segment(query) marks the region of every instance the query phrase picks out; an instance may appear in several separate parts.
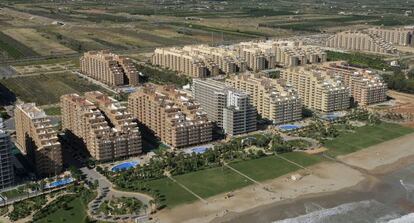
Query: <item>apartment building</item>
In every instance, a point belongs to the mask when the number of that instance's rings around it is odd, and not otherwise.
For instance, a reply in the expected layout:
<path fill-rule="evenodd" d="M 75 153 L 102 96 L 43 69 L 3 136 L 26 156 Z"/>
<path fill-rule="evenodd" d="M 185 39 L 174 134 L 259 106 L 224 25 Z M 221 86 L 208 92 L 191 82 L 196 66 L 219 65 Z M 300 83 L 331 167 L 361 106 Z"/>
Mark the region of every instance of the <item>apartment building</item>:
<path fill-rule="evenodd" d="M 297 89 L 304 105 L 311 109 L 312 109 L 324 112 L 330 112 L 348 109 L 350 105 L 350 89 L 344 82 L 342 76 L 333 74 L 321 69 L 317 69 L 316 66 L 307 66 L 303 67 L 296 67 L 283 70 L 280 77 L 288 82 L 287 83 L 291 85 Z"/>
<path fill-rule="evenodd" d="M 325 70 L 342 76 L 345 84 L 349 87 L 354 101 L 359 105 L 365 106 L 386 101 L 387 84 L 383 80 L 381 76 L 369 70 L 359 68 L 350 66 L 345 62 L 332 62 L 323 64 L 320 67 Z"/>
<path fill-rule="evenodd" d="M 362 51 L 375 53 L 388 54 L 394 54 L 398 52 L 392 43 L 388 42 L 378 35 L 373 33 L 362 31 L 344 31 L 346 32 L 341 32 L 334 35 L 328 38 L 326 42 L 326 46 L 329 47 L 355 51 Z"/>
<path fill-rule="evenodd" d="M 85 52 L 83 56 L 80 59 L 80 71 L 84 74 L 104 83 L 110 86 L 120 86 L 124 85 L 137 86 L 139 83 L 139 73 L 136 69 L 131 59 L 124 56 L 120 56 L 116 54 L 110 52 L 106 50 L 101 51 L 93 51 Z"/>
<path fill-rule="evenodd" d="M 374 34 L 380 37 L 386 41 L 396 45 L 405 46 L 414 46 L 414 29 L 413 27 L 409 28 L 410 27 L 396 28 L 374 27 L 376 28 L 369 29 L 366 31 L 372 34 Z"/>
<path fill-rule="evenodd" d="M 214 76 L 219 74 L 219 68 L 214 62 L 214 61 L 202 55 L 198 55 L 192 52 L 187 51 L 182 48 L 157 48 L 154 52 L 152 59 L 152 64 L 160 66 L 163 68 L 170 69 L 191 77 L 198 78 L 202 78 L 207 77 Z"/>
<path fill-rule="evenodd" d="M 23 154 L 27 156 L 29 160 L 34 166 L 37 174 L 41 176 L 54 176 L 58 174 L 62 171 L 62 154 L 61 145 L 58 140 L 57 133 L 48 117 L 43 110 L 39 109 L 34 103 L 29 103 L 16 105 L 14 113 L 16 130 L 16 144 Z"/>
<path fill-rule="evenodd" d="M 226 134 L 233 135 L 248 133 L 257 130 L 256 119 L 256 110 L 252 105 L 248 94 L 225 85 L 225 83 L 209 79 L 195 79 L 193 82 L 193 95 L 196 101 L 198 101 L 203 109 L 207 114 L 208 119 L 213 122 L 219 127 L 223 129 Z"/>
<path fill-rule="evenodd" d="M 287 67 L 298 66 L 306 64 L 322 63 L 327 61 L 327 57 L 326 52 L 319 47 L 304 45 L 300 42 L 294 41 L 272 40 L 268 40 L 266 41 L 257 41 L 243 42 L 237 45 L 237 49 L 240 54 L 242 58 L 256 58 L 256 60 L 259 60 L 262 67 L 258 67 L 258 69 L 251 69 L 254 71 L 258 71 L 266 69 L 271 69 L 277 66 Z"/>
<path fill-rule="evenodd" d="M 68 136 L 73 138 L 71 141 L 75 142 L 76 146 L 81 146 L 86 149 L 94 159 L 101 161 L 107 161 L 115 159 L 138 155 L 142 152 L 141 134 L 132 116 L 127 110 L 127 108 L 114 99 L 98 91 L 84 93 L 84 97 L 77 94 L 70 94 L 61 96 L 62 122 L 62 128 L 68 132 Z"/>
<path fill-rule="evenodd" d="M 214 76 L 220 73 L 228 74 L 241 73 L 250 70 L 255 72 L 267 69 L 271 69 L 277 66 L 284 66 L 288 67 L 314 63 L 326 62 L 326 53 L 318 47 L 310 46 L 305 46 L 298 42 L 292 41 L 285 41 L 269 40 L 267 41 L 258 41 L 244 42 L 227 46 L 212 47 L 207 45 L 191 45 L 180 48 L 164 48 L 156 49 L 152 58 L 152 63 L 187 75 L 191 77 L 202 78 Z"/>
<path fill-rule="evenodd" d="M 232 76 L 226 80 L 226 84 L 248 94 L 253 105 L 257 110 L 257 111 L 263 118 L 271 120 L 274 124 L 287 123 L 301 119 L 302 111 L 302 106 L 301 99 L 297 91 L 293 88 L 285 84 L 283 80 L 278 79 L 278 80 L 265 77 L 264 75 L 258 73 L 254 74 L 245 73 L 240 75 Z"/>
<path fill-rule="evenodd" d="M 0 117 L 0 189 L 2 189 L 13 186 L 14 180 L 14 173 L 12 159 L 12 152 L 11 154 L 12 147 L 12 143 L 10 137 L 10 135 L 5 132 L 3 128 L 3 121 Z"/>
<path fill-rule="evenodd" d="M 151 84 L 147 84 L 136 92 L 130 95 L 128 101 L 128 109 L 138 121 L 150 129 L 163 142 L 175 148 L 180 148 L 188 146 L 206 143 L 212 141 L 212 122 L 209 121 L 206 113 L 201 108 L 199 104 L 188 94 L 171 86 L 163 86 Z"/>

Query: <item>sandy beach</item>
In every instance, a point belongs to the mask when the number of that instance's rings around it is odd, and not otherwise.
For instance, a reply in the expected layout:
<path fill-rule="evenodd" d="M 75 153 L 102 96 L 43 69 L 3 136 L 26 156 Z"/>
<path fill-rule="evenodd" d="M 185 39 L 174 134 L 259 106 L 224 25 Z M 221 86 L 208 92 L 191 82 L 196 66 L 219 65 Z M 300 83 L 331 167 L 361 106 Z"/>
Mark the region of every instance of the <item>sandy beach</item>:
<path fill-rule="evenodd" d="M 155 217 L 160 219 L 161 222 L 166 223 L 185 222 L 189 223 L 210 222 L 225 222 L 236 217 L 241 213 L 264 208 L 268 205 L 273 205 L 285 201 L 308 196 L 316 196 L 320 194 L 327 194 L 348 188 L 361 186 L 366 187 L 375 183 L 375 179 L 374 174 L 383 174 L 387 172 L 395 170 L 406 165 L 414 163 L 414 134 L 411 134 L 376 145 L 349 155 L 338 157 L 341 162 L 327 161 L 310 167 L 310 174 L 297 181 L 290 180 L 289 177 L 294 173 L 264 182 L 263 184 L 268 190 L 263 189 L 263 186 L 258 185 L 254 185 L 243 188 L 234 192 L 234 197 L 225 199 L 224 193 L 207 199 L 208 203 L 196 202 L 195 203 L 182 205 L 172 209 L 167 209 L 157 213 Z M 306 175 L 306 171 L 302 170 L 297 172 Z"/>

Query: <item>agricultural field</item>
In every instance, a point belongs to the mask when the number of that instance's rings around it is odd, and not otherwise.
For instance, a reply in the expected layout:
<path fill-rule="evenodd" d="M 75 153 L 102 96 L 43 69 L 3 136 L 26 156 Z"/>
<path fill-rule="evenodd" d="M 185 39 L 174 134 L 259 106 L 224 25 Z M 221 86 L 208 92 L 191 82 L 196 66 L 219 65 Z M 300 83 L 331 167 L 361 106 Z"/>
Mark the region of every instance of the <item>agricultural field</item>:
<path fill-rule="evenodd" d="M 25 45 L 33 50 L 37 53 L 41 55 L 49 55 L 70 54 L 76 52 L 52 40 L 45 38 L 39 33 L 35 29 L 27 28 L 19 28 L 17 29 L 9 29 L 3 30 L 3 33 L 7 35 L 17 41 Z"/>
<path fill-rule="evenodd" d="M 383 142 L 414 132 L 414 129 L 406 127 L 401 126 L 396 124 L 386 123 L 382 123 L 375 125 L 369 125 L 357 128 L 353 132 L 343 133 L 339 136 L 331 140 L 325 141 L 325 145 L 329 150 L 326 152 L 330 155 L 334 156 L 343 155 L 357 151 L 379 143 Z"/>
<path fill-rule="evenodd" d="M 72 73 L 66 72 L 64 73 L 44 74 L 32 76 L 25 76 L 0 80 L 0 84 L 4 86 L 8 89 L 18 98 L 26 102 L 35 102 L 39 105 L 54 104 L 59 102 L 61 95 L 72 93 L 76 93 L 80 94 L 87 91 L 92 91 L 96 90 L 105 91 L 100 87 L 91 83 Z"/>

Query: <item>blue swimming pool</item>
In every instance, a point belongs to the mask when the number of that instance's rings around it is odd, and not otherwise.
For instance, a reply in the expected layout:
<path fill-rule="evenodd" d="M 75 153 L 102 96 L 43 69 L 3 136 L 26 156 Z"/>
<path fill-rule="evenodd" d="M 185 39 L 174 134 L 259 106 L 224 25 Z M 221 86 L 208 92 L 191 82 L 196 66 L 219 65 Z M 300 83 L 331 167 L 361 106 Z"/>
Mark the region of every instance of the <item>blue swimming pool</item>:
<path fill-rule="evenodd" d="M 126 162 L 116 165 L 111 168 L 111 171 L 116 172 L 117 172 L 130 169 L 135 167 L 140 163 L 137 161 L 132 161 L 130 162 Z"/>
<path fill-rule="evenodd" d="M 201 154 L 206 152 L 208 148 L 204 147 L 199 147 L 191 149 L 191 152 L 193 152 L 197 154 Z"/>
<path fill-rule="evenodd" d="M 338 118 L 339 118 L 339 116 L 335 114 L 325 114 L 327 115 L 323 115 L 322 118 L 323 119 L 330 121 L 334 120 Z"/>
<path fill-rule="evenodd" d="M 53 182 L 47 185 L 46 184 L 46 188 L 53 188 L 57 187 L 64 186 L 73 182 L 75 180 L 72 178 L 66 178 L 56 181 Z"/>
<path fill-rule="evenodd" d="M 288 124 L 284 125 L 280 125 L 277 127 L 283 131 L 288 131 L 295 130 L 301 128 L 301 126 L 299 125 Z"/>

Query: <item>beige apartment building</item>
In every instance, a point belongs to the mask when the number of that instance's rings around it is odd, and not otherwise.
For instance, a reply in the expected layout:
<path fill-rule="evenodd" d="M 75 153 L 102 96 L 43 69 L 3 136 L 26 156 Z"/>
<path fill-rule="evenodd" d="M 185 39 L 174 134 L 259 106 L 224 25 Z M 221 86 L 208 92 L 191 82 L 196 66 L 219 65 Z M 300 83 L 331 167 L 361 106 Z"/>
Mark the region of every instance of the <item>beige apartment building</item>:
<path fill-rule="evenodd" d="M 386 101 L 387 84 L 383 80 L 381 76 L 372 72 L 372 71 L 354 67 L 350 66 L 344 62 L 333 62 L 331 63 L 326 63 L 320 66 L 323 69 L 333 73 L 338 74 L 342 76 L 345 84 L 349 87 L 354 101 L 359 105 L 365 106 Z"/>
<path fill-rule="evenodd" d="M 34 103 L 29 103 L 16 105 L 14 113 L 16 130 L 16 144 L 23 154 L 25 154 L 34 166 L 38 175 L 43 176 L 54 176 L 58 174 L 62 171 L 62 154 L 61 145 L 58 139 L 57 133 L 48 117 L 43 110 L 39 109 Z"/>
<path fill-rule="evenodd" d="M 303 45 L 301 42 L 294 41 L 272 40 L 268 40 L 266 41 L 257 41 L 243 42 L 237 45 L 236 46 L 237 50 L 242 58 L 250 58 L 254 60 L 258 60 L 260 67 L 257 67 L 257 69 L 251 69 L 254 71 L 258 71 L 266 69 L 271 69 L 277 66 L 287 67 L 298 66 L 307 64 L 322 63 L 327 61 L 327 57 L 326 52 L 319 47 Z"/>
<path fill-rule="evenodd" d="M 104 83 L 110 86 L 120 86 L 124 85 L 137 86 L 139 83 L 139 73 L 136 69 L 131 59 L 124 56 L 120 56 L 105 50 L 101 51 L 93 51 L 85 52 L 83 56 L 80 59 L 80 71 L 84 74 Z"/>
<path fill-rule="evenodd" d="M 136 123 L 133 120 L 132 115 L 128 112 L 126 107 L 122 106 L 118 101 L 98 91 L 84 93 L 84 97 L 74 94 L 63 95 L 61 98 L 62 120 L 62 128 L 68 131 L 68 135 L 72 136 L 74 144 L 79 144 L 88 150 L 91 156 L 95 159 L 101 161 L 106 161 L 126 157 L 139 155 L 142 151 L 141 135 Z"/>
<path fill-rule="evenodd" d="M 191 77 L 204 78 L 217 75 L 221 73 L 227 74 L 240 73 L 250 70 L 255 72 L 267 69 L 272 69 L 278 66 L 283 66 L 287 67 L 308 64 L 326 62 L 326 54 L 321 48 L 312 46 L 305 46 L 298 42 L 292 41 L 285 41 L 269 40 L 267 41 L 258 41 L 244 42 L 228 46 L 213 47 L 206 45 L 191 45 L 180 48 L 160 48 L 155 50 L 152 59 L 153 64 L 182 73 Z"/>
<path fill-rule="evenodd" d="M 376 28 L 369 29 L 366 31 L 372 34 L 374 34 L 380 37 L 386 41 L 396 45 L 405 46 L 414 46 L 414 29 L 413 27 L 409 28 L 404 28 L 406 27 L 400 28 L 394 28 L 374 27 Z"/>
<path fill-rule="evenodd" d="M 344 31 L 346 32 L 341 32 L 334 35 L 328 38 L 326 42 L 326 46 L 329 47 L 355 51 L 362 51 L 375 53 L 388 54 L 394 54 L 398 52 L 392 43 L 388 42 L 378 35 L 376 34 L 363 31 Z"/>
<path fill-rule="evenodd" d="M 156 136 L 163 142 L 175 148 L 178 148 L 210 142 L 212 139 L 212 123 L 208 120 L 207 115 L 200 107 L 200 105 L 190 96 L 186 93 L 177 89 L 172 86 L 163 86 L 151 84 L 147 84 L 136 92 L 130 95 L 128 101 L 128 109 L 138 121 L 146 126 L 153 131 Z"/>
<path fill-rule="evenodd" d="M 182 48 L 157 48 L 154 52 L 152 59 L 152 64 L 160 66 L 163 68 L 170 69 L 191 77 L 198 78 L 202 78 L 206 77 L 215 76 L 219 74 L 219 67 L 210 59 L 204 56 L 193 53 L 187 51 Z"/>
<path fill-rule="evenodd" d="M 247 93 L 250 97 L 253 106 L 256 107 L 257 111 L 263 118 L 271 120 L 274 124 L 287 123 L 301 119 L 302 115 L 302 104 L 301 99 L 297 91 L 293 88 L 286 85 L 283 80 L 279 80 L 268 78 L 261 74 L 247 74 L 249 73 L 233 76 L 225 80 L 227 85 Z"/>
<path fill-rule="evenodd" d="M 296 67 L 287 69 L 282 71 L 281 78 L 287 81 L 287 83 L 291 85 L 297 89 L 304 105 L 311 109 L 312 109 L 324 112 L 330 112 L 348 109 L 350 105 L 350 88 L 344 83 L 343 78 L 338 75 L 334 75 L 321 69 L 318 69 L 314 66 L 306 66 L 304 67 Z"/>

